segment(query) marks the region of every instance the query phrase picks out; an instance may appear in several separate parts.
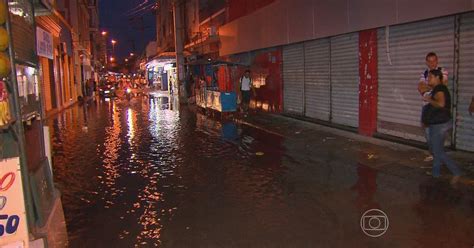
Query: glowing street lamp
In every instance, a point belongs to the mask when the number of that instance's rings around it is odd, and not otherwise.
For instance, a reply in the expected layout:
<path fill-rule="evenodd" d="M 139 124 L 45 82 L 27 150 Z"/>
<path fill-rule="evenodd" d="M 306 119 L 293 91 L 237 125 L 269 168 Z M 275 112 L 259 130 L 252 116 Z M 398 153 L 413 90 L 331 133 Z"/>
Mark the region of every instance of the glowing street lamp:
<path fill-rule="evenodd" d="M 104 63 L 108 64 L 107 63 L 107 59 L 108 61 L 107 56 L 108 58 L 107 51 L 107 46 L 106 37 L 108 33 L 107 31 L 102 31 L 101 34 L 104 38 L 104 44 L 105 50 L 104 54 L 105 58 Z"/>
<path fill-rule="evenodd" d="M 126 59 L 125 58 L 125 62 L 128 62 L 130 60 Z"/>
<path fill-rule="evenodd" d="M 112 39 L 111 41 L 113 48 L 113 53 L 114 55 L 115 45 L 117 42 L 116 40 Z"/>
<path fill-rule="evenodd" d="M 134 53 L 130 53 L 130 55 L 132 58 L 135 54 Z"/>
<path fill-rule="evenodd" d="M 115 58 L 114 57 L 110 57 L 110 62 L 114 62 L 115 60 Z"/>

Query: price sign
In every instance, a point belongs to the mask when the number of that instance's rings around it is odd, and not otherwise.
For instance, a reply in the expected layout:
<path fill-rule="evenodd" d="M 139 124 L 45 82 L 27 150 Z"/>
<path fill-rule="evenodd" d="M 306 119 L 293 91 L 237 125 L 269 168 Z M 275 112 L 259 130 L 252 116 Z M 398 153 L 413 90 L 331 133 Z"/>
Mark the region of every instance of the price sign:
<path fill-rule="evenodd" d="M 23 187 L 21 177 L 19 157 L 14 159 L 11 159 L 0 161 L 0 247 L 9 247 L 13 245 L 16 247 L 28 247 L 28 242 L 29 240 L 28 235 L 26 215 L 23 193 Z"/>

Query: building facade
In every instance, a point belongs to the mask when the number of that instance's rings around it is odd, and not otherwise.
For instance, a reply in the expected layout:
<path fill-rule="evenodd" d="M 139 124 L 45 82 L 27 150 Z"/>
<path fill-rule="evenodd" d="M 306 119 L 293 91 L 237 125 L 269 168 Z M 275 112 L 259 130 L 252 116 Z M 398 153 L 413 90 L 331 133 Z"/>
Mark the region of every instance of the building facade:
<path fill-rule="evenodd" d="M 73 57 L 72 50 L 71 27 L 60 13 L 56 11 L 52 11 L 51 13 L 36 17 L 38 43 L 36 48 L 40 49 L 39 43 L 44 47 L 42 52 L 39 56 L 41 79 L 42 99 L 45 113 L 50 113 L 61 109 L 67 107 L 73 103 L 77 97 L 77 91 L 74 82 L 73 67 L 71 66 Z M 51 38 L 51 42 L 47 41 Z"/>
<path fill-rule="evenodd" d="M 103 60 L 106 51 L 103 48 L 102 42 L 103 38 L 100 32 L 99 27 L 99 11 L 98 0 L 88 0 L 89 20 L 89 36 L 91 52 L 91 62 L 93 74 L 92 73 L 91 78 L 97 82 L 98 82 L 99 78 L 99 73 L 105 64 Z"/>
<path fill-rule="evenodd" d="M 50 53 L 44 53 L 39 55 L 41 74 L 41 87 L 43 95 L 42 99 L 45 113 L 49 114 L 65 108 L 76 102 L 78 98 L 84 96 L 85 84 L 87 80 L 92 79 L 97 80 L 97 74 L 104 64 L 100 59 L 105 56 L 100 48 L 100 41 L 98 11 L 98 0 L 78 1 L 58 0 L 50 2 L 50 10 L 40 9 L 37 13 L 36 21 L 38 28 L 37 33 L 45 37 L 46 41 L 50 37 L 52 42 L 46 44 L 44 39 L 42 45 L 46 45 L 52 47 L 47 49 Z"/>
<path fill-rule="evenodd" d="M 355 2 L 346 0 L 329 1 L 281 0 L 233 1 L 204 0 L 183 2 L 175 0 L 183 10 L 185 51 L 189 54 L 186 59 L 187 64 L 203 64 L 212 60 L 225 61 L 242 65 L 234 74 L 241 75 L 244 69 L 251 69 L 258 95 L 250 102 L 254 108 L 277 112 L 308 119 L 328 125 L 356 131 L 362 134 L 416 143 L 424 141 L 420 120 L 422 102 L 419 98 L 416 87 L 419 76 L 425 68 L 424 58 L 427 53 L 433 51 L 440 56 L 440 65 L 450 72 L 450 89 L 456 102 L 453 109 L 456 121 L 451 140 L 452 147 L 473 152 L 474 148 L 470 140 L 474 139 L 474 118 L 470 116 L 467 109 L 474 89 L 468 56 L 472 37 L 471 29 L 474 6 L 471 0 L 456 0 L 447 5 L 440 1 L 382 1 L 371 0 Z M 161 5 L 157 20 L 157 33 L 158 49 L 173 51 L 172 5 L 171 1 L 164 1 L 168 5 Z M 213 69 L 192 67 L 193 72 L 211 77 Z"/>
<path fill-rule="evenodd" d="M 364 1 L 356 2 L 344 0 L 332 1 L 294 1 L 281 0 L 272 2 L 258 10 L 236 18 L 219 29 L 221 39 L 220 56 L 239 58 L 254 57 L 269 50 L 276 50 L 281 52 L 282 111 L 286 114 L 313 120 L 320 123 L 356 131 L 365 135 L 382 137 L 411 143 L 424 142 L 423 130 L 420 123 L 421 108 L 423 103 L 416 89 L 421 73 L 426 69 L 425 57 L 428 52 L 437 52 L 441 66 L 449 71 L 449 87 L 455 103 L 452 109 L 455 121 L 451 139 L 451 146 L 461 150 L 474 151 L 472 141 L 474 137 L 474 118 L 468 114 L 468 106 L 474 91 L 472 64 L 468 58 L 472 53 L 474 6 L 470 0 L 453 1 L 447 5 L 440 1 Z M 230 9 L 229 13 L 241 12 Z"/>
<path fill-rule="evenodd" d="M 90 30 L 91 19 L 89 9 L 89 3 L 84 0 L 73 1 L 63 0 L 58 0 L 58 8 L 63 11 L 66 19 L 70 24 L 72 28 L 73 58 L 72 62 L 74 70 L 74 83 L 78 96 L 85 96 L 85 85 L 87 80 L 92 78 L 93 74 L 92 51 L 91 45 Z"/>

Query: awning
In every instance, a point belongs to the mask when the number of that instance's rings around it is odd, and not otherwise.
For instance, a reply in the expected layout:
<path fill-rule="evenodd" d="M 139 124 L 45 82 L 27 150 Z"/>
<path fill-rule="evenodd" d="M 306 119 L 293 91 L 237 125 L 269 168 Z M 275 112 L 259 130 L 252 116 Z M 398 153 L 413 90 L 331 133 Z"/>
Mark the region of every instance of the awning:
<path fill-rule="evenodd" d="M 159 66 L 163 67 L 166 64 L 175 63 L 176 61 L 176 57 L 174 56 L 170 56 L 170 54 L 166 54 L 162 53 L 162 54 L 156 56 L 152 58 L 146 63 L 146 67 L 148 68 L 149 67 Z"/>

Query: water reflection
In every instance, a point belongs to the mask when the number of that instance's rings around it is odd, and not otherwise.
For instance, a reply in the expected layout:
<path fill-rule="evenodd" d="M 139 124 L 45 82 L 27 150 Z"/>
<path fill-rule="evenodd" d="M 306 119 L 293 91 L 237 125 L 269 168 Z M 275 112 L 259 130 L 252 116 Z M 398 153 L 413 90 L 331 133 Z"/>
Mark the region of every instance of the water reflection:
<path fill-rule="evenodd" d="M 103 175 L 98 176 L 103 187 L 100 189 L 107 193 L 102 198 L 105 202 L 104 208 L 111 208 L 114 204 L 114 200 L 121 191 L 122 190 L 117 189 L 116 184 L 117 179 L 121 176 L 119 170 L 119 166 L 117 162 L 119 158 L 121 147 L 121 138 L 120 138 L 122 127 L 120 120 L 120 113 L 118 108 L 115 103 L 111 103 L 112 107 L 112 111 L 111 113 L 112 117 L 111 121 L 112 121 L 111 125 L 105 128 L 105 139 L 104 144 L 105 150 L 102 159 Z"/>
<path fill-rule="evenodd" d="M 132 145 L 131 143 L 134 137 L 135 133 L 134 121 L 136 120 L 136 116 L 134 116 L 134 113 L 132 109 L 130 108 L 129 107 L 127 114 L 128 130 L 129 144 Z"/>
<path fill-rule="evenodd" d="M 359 208 L 363 212 L 370 209 L 380 209 L 380 205 L 375 201 L 375 194 L 377 190 L 377 171 L 374 169 L 358 162 L 357 167 L 357 171 L 358 179 L 356 183 L 350 188 L 357 192 L 356 204 Z"/>

